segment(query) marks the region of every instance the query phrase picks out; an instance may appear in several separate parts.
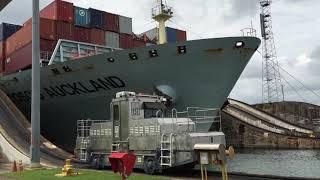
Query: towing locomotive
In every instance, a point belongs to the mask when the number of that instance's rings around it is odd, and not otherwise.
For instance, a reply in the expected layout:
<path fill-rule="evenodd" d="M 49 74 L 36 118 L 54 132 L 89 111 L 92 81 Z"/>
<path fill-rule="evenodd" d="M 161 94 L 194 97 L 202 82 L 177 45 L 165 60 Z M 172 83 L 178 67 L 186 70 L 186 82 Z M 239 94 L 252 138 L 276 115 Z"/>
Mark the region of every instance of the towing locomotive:
<path fill-rule="evenodd" d="M 221 129 L 221 114 L 220 109 L 212 108 L 189 107 L 184 111 L 180 112 L 173 108 L 168 108 L 166 105 L 167 99 L 161 96 L 154 95 L 138 94 L 131 92 L 119 92 L 110 104 L 110 109 L 111 115 L 110 120 L 77 120 L 77 133 L 76 146 L 74 151 L 76 156 L 79 160 L 90 164 L 94 167 L 100 169 L 111 165 L 107 157 L 113 152 L 134 152 L 137 158 L 135 168 L 142 168 L 146 173 L 151 174 L 170 168 L 189 165 L 194 165 L 197 161 L 197 157 L 194 150 L 194 145 L 199 143 L 210 144 L 221 144 L 225 146 L 225 136 Z M 211 132 L 207 132 L 208 126 L 216 126 L 217 131 Z"/>

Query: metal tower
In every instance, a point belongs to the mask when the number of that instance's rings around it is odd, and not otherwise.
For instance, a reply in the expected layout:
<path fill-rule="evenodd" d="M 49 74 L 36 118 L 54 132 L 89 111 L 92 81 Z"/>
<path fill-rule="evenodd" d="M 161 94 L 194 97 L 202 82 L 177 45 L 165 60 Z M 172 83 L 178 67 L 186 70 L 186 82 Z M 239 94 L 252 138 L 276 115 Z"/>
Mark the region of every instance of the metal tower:
<path fill-rule="evenodd" d="M 263 61 L 262 64 L 262 94 L 263 102 L 267 103 L 272 102 L 276 102 L 280 101 L 283 96 L 282 89 L 282 85 L 277 57 L 272 28 L 271 5 L 272 0 L 260 0 L 261 12 L 260 16 L 261 30 L 261 34 L 263 39 L 262 50 Z"/>
<path fill-rule="evenodd" d="M 171 7 L 167 6 L 167 4 L 162 1 L 164 0 L 157 0 L 159 4 L 152 8 L 152 18 L 159 23 L 159 44 L 163 44 L 167 43 L 167 37 L 166 33 L 165 22 L 171 18 L 173 14 L 172 9 Z"/>

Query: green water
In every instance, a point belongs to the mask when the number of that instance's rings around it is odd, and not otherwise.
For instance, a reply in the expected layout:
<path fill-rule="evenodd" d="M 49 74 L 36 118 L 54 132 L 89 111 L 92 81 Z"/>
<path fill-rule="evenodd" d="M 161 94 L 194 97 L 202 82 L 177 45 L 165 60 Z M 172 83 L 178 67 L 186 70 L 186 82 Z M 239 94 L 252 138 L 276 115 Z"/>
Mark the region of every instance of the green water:
<path fill-rule="evenodd" d="M 228 162 L 228 167 L 229 171 L 234 172 L 238 172 L 255 174 L 268 175 L 286 176 L 293 177 L 297 177 L 320 178 L 320 150 L 264 150 L 260 149 L 256 150 L 248 149 L 242 149 L 237 152 L 235 159 Z"/>

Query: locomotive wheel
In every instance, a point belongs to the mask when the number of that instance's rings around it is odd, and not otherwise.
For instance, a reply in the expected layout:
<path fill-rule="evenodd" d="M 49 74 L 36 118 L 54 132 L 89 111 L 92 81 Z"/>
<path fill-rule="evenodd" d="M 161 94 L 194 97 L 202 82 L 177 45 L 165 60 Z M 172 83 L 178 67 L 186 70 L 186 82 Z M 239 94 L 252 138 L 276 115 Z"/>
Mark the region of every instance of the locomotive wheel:
<path fill-rule="evenodd" d="M 154 158 L 148 157 L 144 160 L 144 169 L 145 173 L 153 175 L 151 174 L 154 174 L 156 171 L 156 163 Z"/>
<path fill-rule="evenodd" d="M 103 156 L 98 155 L 94 155 L 92 158 L 91 165 L 93 168 L 100 170 L 104 168 Z"/>
<path fill-rule="evenodd" d="M 99 169 L 99 156 L 98 155 L 94 155 L 92 158 L 91 162 L 91 166 L 96 169 Z"/>

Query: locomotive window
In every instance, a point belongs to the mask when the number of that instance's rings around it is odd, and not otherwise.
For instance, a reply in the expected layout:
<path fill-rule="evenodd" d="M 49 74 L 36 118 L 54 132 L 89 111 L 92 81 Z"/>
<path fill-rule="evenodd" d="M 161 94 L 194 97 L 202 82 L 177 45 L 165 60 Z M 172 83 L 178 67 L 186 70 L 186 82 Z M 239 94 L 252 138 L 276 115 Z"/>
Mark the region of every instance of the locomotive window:
<path fill-rule="evenodd" d="M 132 102 L 131 105 L 131 115 L 136 116 L 140 115 L 140 109 L 139 102 Z"/>
<path fill-rule="evenodd" d="M 119 105 L 114 105 L 113 108 L 113 120 L 119 120 Z"/>

